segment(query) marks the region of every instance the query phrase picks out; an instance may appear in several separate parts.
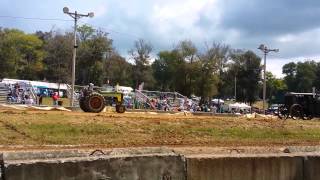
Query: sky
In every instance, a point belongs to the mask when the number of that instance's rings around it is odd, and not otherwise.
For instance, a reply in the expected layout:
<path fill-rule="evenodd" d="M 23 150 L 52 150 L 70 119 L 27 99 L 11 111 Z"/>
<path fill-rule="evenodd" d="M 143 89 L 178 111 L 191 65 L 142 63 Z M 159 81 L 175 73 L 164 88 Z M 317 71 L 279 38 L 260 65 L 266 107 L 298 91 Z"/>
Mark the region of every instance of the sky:
<path fill-rule="evenodd" d="M 123 56 L 127 56 L 127 52 L 132 47 L 135 40 L 142 38 L 151 43 L 155 54 L 162 50 L 170 50 L 182 40 L 192 40 L 200 50 L 205 49 L 205 44 L 215 42 L 229 45 L 231 48 L 247 50 L 251 50 L 261 57 L 264 55 L 257 48 L 261 43 L 272 49 L 279 49 L 279 53 L 270 53 L 267 57 L 267 69 L 278 77 L 282 77 L 282 66 L 287 63 L 309 60 L 320 61 L 320 0 L 314 0 L 197 0 L 96 0 L 1 0 L 0 5 L 0 27 L 17 28 L 32 33 L 38 30 L 44 31 L 57 30 L 65 31 L 72 30 L 73 23 L 72 19 L 62 12 L 63 7 L 69 7 L 70 11 L 77 11 L 84 14 L 91 12 L 95 13 L 95 18 L 81 18 L 80 24 L 88 24 L 106 31 L 113 40 L 114 46 Z M 37 18 L 31 19 L 11 18 L 13 17 Z M 35 20 L 40 18 L 45 19 L 59 19 L 57 20 Z"/>

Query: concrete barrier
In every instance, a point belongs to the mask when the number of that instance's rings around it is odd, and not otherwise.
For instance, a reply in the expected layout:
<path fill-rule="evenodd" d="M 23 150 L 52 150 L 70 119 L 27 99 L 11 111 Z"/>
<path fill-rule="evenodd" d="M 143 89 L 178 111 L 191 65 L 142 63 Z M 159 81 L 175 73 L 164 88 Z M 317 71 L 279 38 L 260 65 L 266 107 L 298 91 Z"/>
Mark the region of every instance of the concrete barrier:
<path fill-rule="evenodd" d="M 152 155 L 148 156 L 117 157 L 82 158 L 73 158 L 54 160 L 28 161 L 10 161 L 5 163 L 5 168 L 4 179 L 7 180 L 107 180 L 105 179 L 115 180 L 185 180 L 185 164 L 180 156 L 170 155 Z"/>
<path fill-rule="evenodd" d="M 124 148 L 120 149 L 106 150 L 95 153 L 91 151 L 74 151 L 16 152 L 3 153 L 1 164 L 0 180 L 90 180 L 160 180 L 316 180 L 320 179 L 320 155 L 318 152 L 306 152 L 263 154 L 250 154 L 229 152 L 229 154 L 193 154 L 183 155 L 183 152 L 177 153 L 167 148 L 137 148 L 127 149 Z M 298 148 L 291 148 L 292 151 L 298 151 Z M 311 148 L 306 148 L 307 151 L 312 150 Z"/>
<path fill-rule="evenodd" d="M 3 154 L 0 154 L 0 179 L 2 180 L 6 179 L 4 177 L 4 171 L 5 167 L 4 169 L 4 163 Z"/>
<path fill-rule="evenodd" d="M 190 156 L 186 158 L 187 174 L 188 180 L 261 180 L 316 180 L 320 179 L 320 156 L 307 153 L 300 154 L 287 155 L 283 154 L 255 155 L 235 155 L 225 156 L 221 155 L 217 156 Z"/>
<path fill-rule="evenodd" d="M 320 156 L 306 156 L 303 158 L 304 166 L 304 170 L 303 175 L 304 173 L 304 179 L 302 180 L 316 180 L 320 179 Z"/>

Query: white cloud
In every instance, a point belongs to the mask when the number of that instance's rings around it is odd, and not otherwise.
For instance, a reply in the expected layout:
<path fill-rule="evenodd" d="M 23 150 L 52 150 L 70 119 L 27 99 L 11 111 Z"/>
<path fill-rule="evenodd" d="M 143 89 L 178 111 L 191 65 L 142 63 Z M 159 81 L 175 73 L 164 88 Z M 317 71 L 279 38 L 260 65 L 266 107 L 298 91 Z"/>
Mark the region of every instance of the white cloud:
<path fill-rule="evenodd" d="M 95 7 L 93 11 L 95 15 L 95 17 L 100 17 L 106 15 L 107 9 L 108 9 L 107 5 L 102 5 L 104 6 L 98 5 L 100 6 Z"/>
<path fill-rule="evenodd" d="M 196 0 L 187 0 L 183 1 L 166 1 L 156 2 L 153 6 L 152 14 L 149 20 L 152 25 L 157 33 L 164 35 L 169 35 L 170 39 L 172 35 L 180 37 L 179 38 L 188 36 L 190 37 L 194 36 L 195 38 L 201 36 L 205 36 L 205 32 L 195 24 L 202 19 L 202 15 L 209 19 L 217 18 L 218 16 L 216 13 L 219 11 L 210 11 L 215 9 L 217 0 L 204 0 L 200 1 Z"/>
<path fill-rule="evenodd" d="M 287 43 L 294 42 L 296 40 L 296 36 L 295 36 L 291 34 L 287 34 L 276 38 L 276 42 L 277 41 L 281 43 Z"/>
<path fill-rule="evenodd" d="M 318 56 L 300 57 L 294 57 L 289 59 L 285 58 L 286 59 L 278 58 L 267 58 L 267 71 L 268 71 L 272 72 L 275 76 L 279 78 L 283 78 L 284 76 L 284 74 L 282 74 L 282 69 L 283 65 L 284 65 L 290 62 L 295 62 L 295 63 L 299 62 L 303 62 L 309 60 L 313 60 L 317 62 L 320 62 L 320 55 Z"/>

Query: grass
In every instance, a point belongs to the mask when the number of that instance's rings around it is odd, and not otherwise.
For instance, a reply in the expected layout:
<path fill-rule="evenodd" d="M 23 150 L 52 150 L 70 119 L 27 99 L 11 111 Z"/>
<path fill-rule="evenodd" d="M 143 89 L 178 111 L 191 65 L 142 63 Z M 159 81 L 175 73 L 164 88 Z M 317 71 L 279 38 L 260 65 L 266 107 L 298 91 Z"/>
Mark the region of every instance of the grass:
<path fill-rule="evenodd" d="M 43 112 L 0 110 L 0 142 L 3 145 L 89 145 L 87 144 L 112 147 L 171 145 L 202 146 L 258 145 L 277 145 L 281 144 L 286 145 L 319 145 L 320 141 L 320 121 L 316 120 L 312 121 L 297 121 L 289 120 L 284 122 L 280 120 L 266 119 L 253 119 L 221 117 L 206 117 L 175 115 L 159 115 L 124 113 L 126 114 L 104 113 L 99 114 L 83 113 L 53 112 Z"/>

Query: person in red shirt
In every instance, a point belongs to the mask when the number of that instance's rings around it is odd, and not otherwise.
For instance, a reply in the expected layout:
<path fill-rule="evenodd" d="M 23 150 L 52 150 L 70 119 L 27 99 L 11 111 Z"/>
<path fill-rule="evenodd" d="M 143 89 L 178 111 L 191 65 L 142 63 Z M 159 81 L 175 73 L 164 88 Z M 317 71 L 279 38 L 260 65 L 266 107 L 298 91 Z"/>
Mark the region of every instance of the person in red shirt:
<path fill-rule="evenodd" d="M 56 106 L 58 105 L 58 102 L 59 96 L 57 92 L 53 92 L 55 93 L 52 95 L 53 103 L 53 105 Z"/>

